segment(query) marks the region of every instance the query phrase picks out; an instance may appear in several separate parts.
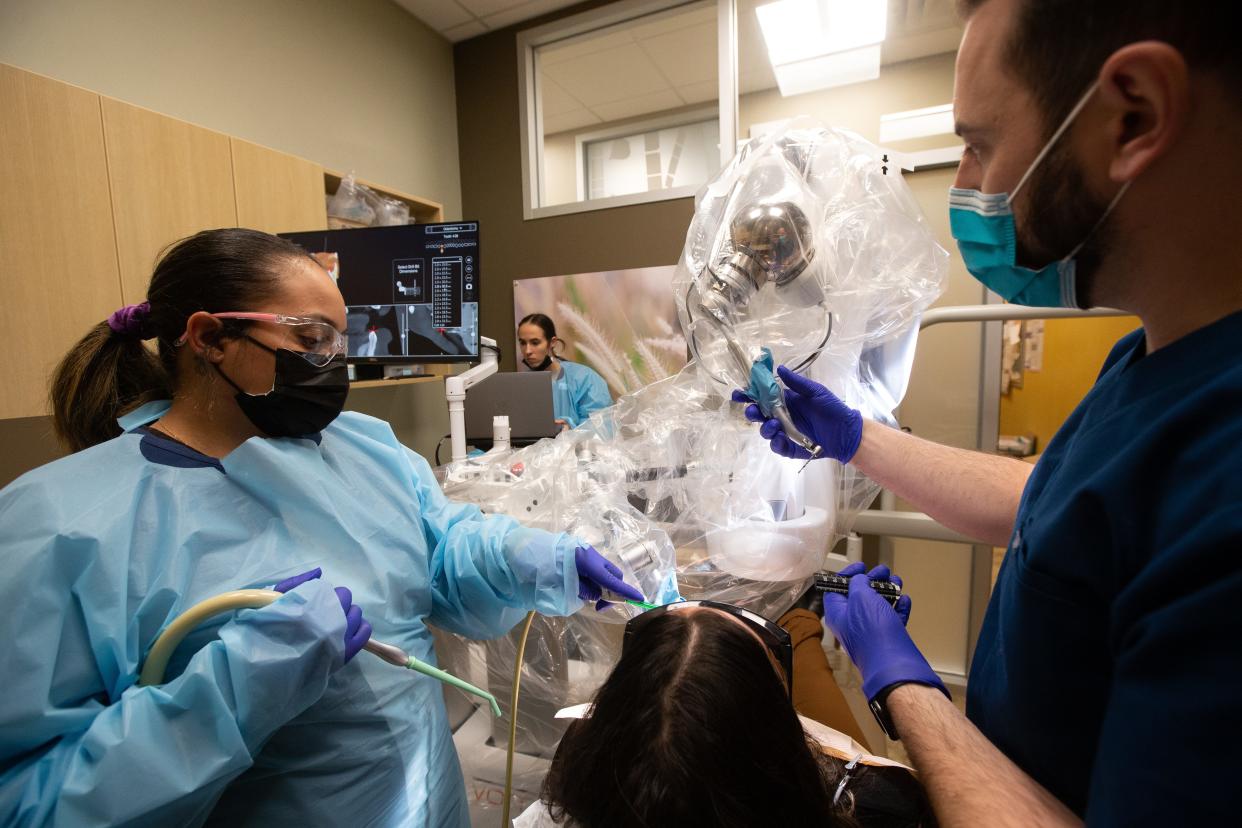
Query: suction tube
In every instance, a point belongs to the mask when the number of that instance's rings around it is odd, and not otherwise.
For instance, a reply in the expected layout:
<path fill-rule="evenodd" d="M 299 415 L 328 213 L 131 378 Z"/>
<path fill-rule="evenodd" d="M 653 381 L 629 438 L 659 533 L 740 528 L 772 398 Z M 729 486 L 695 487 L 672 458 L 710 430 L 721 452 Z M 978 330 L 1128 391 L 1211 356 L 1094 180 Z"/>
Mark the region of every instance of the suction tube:
<path fill-rule="evenodd" d="M 139 678 L 138 685 L 147 686 L 162 683 L 167 664 L 173 652 L 189 632 L 210 618 L 228 611 L 266 606 L 281 597 L 282 593 L 269 590 L 247 589 L 226 592 L 196 604 L 176 618 L 160 635 L 148 653 Z M 388 663 L 418 672 L 487 700 L 494 716 L 501 717 L 501 711 L 495 696 L 461 679 L 411 656 L 392 644 L 371 639 L 364 645 L 365 649 Z"/>

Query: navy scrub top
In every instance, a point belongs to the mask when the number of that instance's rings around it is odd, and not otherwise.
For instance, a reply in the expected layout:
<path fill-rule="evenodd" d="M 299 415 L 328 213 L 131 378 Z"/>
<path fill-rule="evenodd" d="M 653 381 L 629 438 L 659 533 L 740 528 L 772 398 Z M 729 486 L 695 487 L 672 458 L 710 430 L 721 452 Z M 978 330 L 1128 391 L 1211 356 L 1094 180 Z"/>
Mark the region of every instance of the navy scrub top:
<path fill-rule="evenodd" d="M 1032 473 L 1021 500 L 1014 531 L 985 618 L 969 679 L 967 714 L 980 730 L 1018 765 L 1092 825 L 1235 825 L 1242 808 L 1242 486 L 1242 313 L 1234 313 L 1147 356 L 1143 330 L 1127 335 L 1114 347 L 1097 382 L 1050 443 Z"/>

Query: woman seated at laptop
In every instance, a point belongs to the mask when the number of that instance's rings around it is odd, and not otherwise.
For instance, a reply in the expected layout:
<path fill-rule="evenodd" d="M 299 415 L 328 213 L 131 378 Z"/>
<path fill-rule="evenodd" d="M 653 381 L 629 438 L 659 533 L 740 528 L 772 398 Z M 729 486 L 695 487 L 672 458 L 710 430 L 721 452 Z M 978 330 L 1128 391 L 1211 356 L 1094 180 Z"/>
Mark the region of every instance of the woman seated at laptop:
<path fill-rule="evenodd" d="M 587 419 L 591 412 L 613 405 L 613 401 L 603 378 L 588 366 L 566 360 L 556 355 L 555 346 L 564 342 L 557 337 L 554 321 L 542 313 L 533 313 L 526 316 L 519 322 L 517 332 L 523 363 L 532 370 L 547 370 L 553 373 L 554 415 L 558 424 L 565 428 L 574 428 Z"/>
<path fill-rule="evenodd" d="M 666 605 L 636 617 L 627 624 L 621 659 L 596 695 L 592 709 L 570 727 L 559 745 L 539 800 L 515 821 L 517 828 L 685 825 L 754 826 L 928 826 L 936 824 L 925 794 L 907 767 L 871 754 L 859 743 L 863 737 L 832 677 L 821 643 L 823 628 L 817 616 L 802 608 L 789 611 L 778 625 L 739 607 L 706 600 Z"/>

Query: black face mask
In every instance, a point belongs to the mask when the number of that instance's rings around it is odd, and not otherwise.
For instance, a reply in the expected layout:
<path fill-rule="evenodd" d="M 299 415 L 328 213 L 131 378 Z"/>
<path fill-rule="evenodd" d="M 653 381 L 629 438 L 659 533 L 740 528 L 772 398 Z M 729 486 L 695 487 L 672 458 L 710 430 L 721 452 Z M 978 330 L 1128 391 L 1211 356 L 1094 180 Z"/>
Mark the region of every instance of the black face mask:
<path fill-rule="evenodd" d="M 245 392 L 216 366 L 221 376 L 239 392 L 234 397 L 243 413 L 263 433 L 272 437 L 303 437 L 320 432 L 339 416 L 347 397 L 349 386 L 345 357 L 338 355 L 323 366 L 313 366 L 298 353 L 287 349 L 273 349 L 247 336 L 252 343 L 276 356 L 273 390 L 265 394 L 253 395 Z"/>
<path fill-rule="evenodd" d="M 550 353 L 545 356 L 545 358 L 539 365 L 531 366 L 527 363 L 528 367 L 536 371 L 543 371 L 548 369 L 552 363 L 552 357 Z"/>

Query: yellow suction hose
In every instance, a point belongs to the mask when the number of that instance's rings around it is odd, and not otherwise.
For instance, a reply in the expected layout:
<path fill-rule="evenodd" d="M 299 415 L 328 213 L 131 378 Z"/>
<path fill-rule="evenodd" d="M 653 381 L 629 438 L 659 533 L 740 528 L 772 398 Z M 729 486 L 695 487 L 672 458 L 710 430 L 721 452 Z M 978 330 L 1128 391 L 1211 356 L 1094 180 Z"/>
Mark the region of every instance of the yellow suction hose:
<path fill-rule="evenodd" d="M 149 652 L 139 677 L 139 685 L 154 685 L 162 683 L 167 664 L 173 652 L 189 632 L 207 620 L 222 613 L 239 609 L 264 607 L 280 598 L 283 594 L 272 590 L 246 589 L 226 592 L 196 604 L 176 618 L 160 635 Z M 494 716 L 501 717 L 501 711 L 494 695 L 444 671 L 410 656 L 398 647 L 370 638 L 362 648 L 391 664 L 416 671 L 487 700 Z"/>
<path fill-rule="evenodd" d="M 526 616 L 519 643 L 515 664 L 511 700 L 511 718 L 507 754 L 503 810 L 501 827 L 506 828 L 510 825 L 510 815 L 512 798 L 513 760 L 516 744 L 517 715 L 522 665 L 528 636 L 535 612 L 529 611 Z"/>

